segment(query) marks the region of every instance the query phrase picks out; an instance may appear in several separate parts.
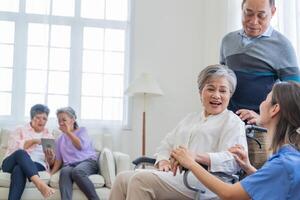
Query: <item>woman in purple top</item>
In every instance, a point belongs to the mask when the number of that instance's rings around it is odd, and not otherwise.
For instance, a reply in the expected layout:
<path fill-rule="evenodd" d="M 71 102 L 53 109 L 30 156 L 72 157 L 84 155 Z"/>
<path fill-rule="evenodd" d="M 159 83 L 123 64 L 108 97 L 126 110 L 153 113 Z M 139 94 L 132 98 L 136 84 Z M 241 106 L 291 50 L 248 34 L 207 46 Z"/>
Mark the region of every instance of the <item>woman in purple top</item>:
<path fill-rule="evenodd" d="M 66 107 L 57 110 L 57 116 L 59 125 L 59 129 L 64 133 L 56 140 L 56 158 L 51 174 L 53 174 L 59 170 L 62 166 L 60 173 L 59 184 L 61 196 L 61 199 L 68 200 L 72 199 L 73 182 L 75 182 L 88 199 L 93 200 L 99 200 L 93 184 L 88 177 L 89 175 L 98 173 L 98 169 L 97 158 L 96 153 L 92 146 L 92 143 L 88 135 L 86 128 L 82 127 L 79 127 L 76 121 L 76 114 L 74 110 L 70 107 Z"/>

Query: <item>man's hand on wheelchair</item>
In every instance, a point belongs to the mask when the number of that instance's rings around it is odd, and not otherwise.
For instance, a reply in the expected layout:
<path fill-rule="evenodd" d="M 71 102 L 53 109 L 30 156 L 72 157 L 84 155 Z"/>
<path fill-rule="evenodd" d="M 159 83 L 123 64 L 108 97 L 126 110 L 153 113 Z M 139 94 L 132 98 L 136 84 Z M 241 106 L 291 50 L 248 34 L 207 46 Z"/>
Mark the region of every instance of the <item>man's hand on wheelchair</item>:
<path fill-rule="evenodd" d="M 245 109 L 239 109 L 236 113 L 240 118 L 242 121 L 246 121 L 248 125 L 249 124 L 259 124 L 259 114 L 258 114 L 255 112 L 251 110 Z"/>

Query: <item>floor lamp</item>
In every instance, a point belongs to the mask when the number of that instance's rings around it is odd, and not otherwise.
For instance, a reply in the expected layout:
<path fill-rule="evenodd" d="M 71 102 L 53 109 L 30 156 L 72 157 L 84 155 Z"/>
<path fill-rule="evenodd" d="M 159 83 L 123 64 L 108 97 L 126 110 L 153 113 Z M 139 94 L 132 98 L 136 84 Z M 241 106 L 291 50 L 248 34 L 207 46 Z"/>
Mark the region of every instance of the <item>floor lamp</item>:
<path fill-rule="evenodd" d="M 125 92 L 125 94 L 130 96 L 141 95 L 143 96 L 143 103 L 142 124 L 142 156 L 144 156 L 146 152 L 145 148 L 146 144 L 146 105 L 147 101 L 146 101 L 148 96 L 158 96 L 163 95 L 163 93 L 157 82 L 153 77 L 146 73 L 142 73 L 140 76 L 131 83 Z"/>

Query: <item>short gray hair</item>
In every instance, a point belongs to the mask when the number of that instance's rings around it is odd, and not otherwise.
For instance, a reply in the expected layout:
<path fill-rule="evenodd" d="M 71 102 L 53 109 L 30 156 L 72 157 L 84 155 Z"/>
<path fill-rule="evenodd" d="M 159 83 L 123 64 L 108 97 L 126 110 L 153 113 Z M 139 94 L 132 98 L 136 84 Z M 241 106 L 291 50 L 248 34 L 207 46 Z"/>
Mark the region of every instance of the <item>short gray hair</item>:
<path fill-rule="evenodd" d="M 224 77 L 229 83 L 230 90 L 231 96 L 232 96 L 236 88 L 237 83 L 237 79 L 235 73 L 225 65 L 215 64 L 217 65 L 212 65 L 208 66 L 200 72 L 198 76 L 198 80 L 197 80 L 199 92 L 203 92 L 202 91 L 205 85 L 211 78 L 220 77 Z"/>
<path fill-rule="evenodd" d="M 48 117 L 50 110 L 46 105 L 41 104 L 37 104 L 33 106 L 32 106 L 30 110 L 30 114 L 31 120 L 38 114 L 42 114 L 45 113 Z"/>
<path fill-rule="evenodd" d="M 276 6 L 275 5 L 275 0 L 269 0 L 269 3 L 270 7 Z M 243 0 L 242 3 L 242 10 L 243 8 L 243 7 L 246 2 L 246 0 Z"/>
<path fill-rule="evenodd" d="M 62 113 L 65 113 L 66 114 L 71 118 L 75 120 L 74 127 L 74 129 L 77 129 L 78 127 L 78 123 L 76 121 L 77 118 L 75 110 L 71 107 L 65 107 L 57 109 L 56 114 L 57 116 Z"/>

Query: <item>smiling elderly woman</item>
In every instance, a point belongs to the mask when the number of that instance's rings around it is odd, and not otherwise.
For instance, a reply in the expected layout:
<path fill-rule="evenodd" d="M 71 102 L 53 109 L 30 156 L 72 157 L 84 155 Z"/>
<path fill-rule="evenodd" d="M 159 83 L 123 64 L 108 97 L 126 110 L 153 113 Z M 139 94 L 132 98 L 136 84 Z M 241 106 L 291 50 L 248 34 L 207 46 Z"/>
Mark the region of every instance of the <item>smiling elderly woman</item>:
<path fill-rule="evenodd" d="M 35 185 L 45 198 L 48 197 L 54 193 L 54 189 L 53 189 L 48 186 L 40 179 L 38 175 L 38 171 L 45 171 L 47 168 L 49 171 L 49 164 L 48 164 L 41 146 L 41 138 L 53 138 L 52 134 L 50 134 L 45 126 L 48 119 L 49 109 L 46 105 L 36 104 L 31 108 L 30 113 L 31 121 L 27 125 L 22 127 L 18 127 L 10 136 L 8 144 L 8 149 L 6 153 L 6 157 L 3 161 L 2 166 L 2 170 L 5 172 L 11 173 L 11 180 L 9 193 L 8 198 L 10 200 L 17 200 L 21 199 L 25 186 L 26 182 L 26 178 L 34 183 Z"/>
<path fill-rule="evenodd" d="M 233 174 L 237 172 L 239 168 L 234 158 L 227 149 L 236 144 L 240 144 L 247 150 L 247 146 L 244 125 L 237 115 L 227 109 L 230 98 L 234 92 L 236 85 L 236 77 L 232 70 L 228 69 L 228 67 L 223 65 L 213 65 L 205 68 L 198 76 L 198 86 L 200 98 L 203 108 L 203 112 L 199 113 L 191 113 L 180 122 L 162 141 L 157 151 L 156 158 L 156 164 L 157 170 L 152 170 L 130 171 L 119 174 L 112 188 L 110 198 L 112 200 L 123 200 L 128 199 L 132 200 L 165 199 L 183 200 L 194 199 L 196 194 L 195 192 L 185 188 L 182 175 L 178 173 L 175 177 L 170 170 L 172 161 L 170 157 L 171 151 L 175 148 L 181 145 L 187 147 L 192 154 L 195 161 L 208 166 L 208 169 L 212 172 L 224 172 L 227 174 Z M 193 185 L 197 185 L 207 191 L 200 196 L 201 199 L 212 199 L 217 195 L 207 190 L 193 175 L 189 181 Z"/>

